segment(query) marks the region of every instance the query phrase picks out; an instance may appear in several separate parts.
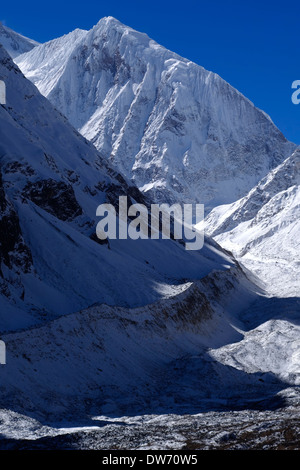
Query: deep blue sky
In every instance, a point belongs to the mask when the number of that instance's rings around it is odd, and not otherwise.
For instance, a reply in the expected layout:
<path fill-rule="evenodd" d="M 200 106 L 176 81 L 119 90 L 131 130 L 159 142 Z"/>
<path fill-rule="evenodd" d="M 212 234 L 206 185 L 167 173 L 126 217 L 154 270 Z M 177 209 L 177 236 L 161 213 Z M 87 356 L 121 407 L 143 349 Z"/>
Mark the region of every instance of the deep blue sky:
<path fill-rule="evenodd" d="M 13 29 L 27 36 L 42 42 L 58 37 L 76 28 L 89 29 L 103 16 L 113 16 L 125 24 L 145 33 L 164 46 L 218 74 L 239 90 L 259 107 L 268 113 L 276 124 L 288 139 L 300 144 L 300 105 L 293 105 L 291 99 L 292 92 L 291 85 L 294 80 L 300 80 L 300 55 L 299 51 L 300 11 L 300 2 L 293 0 L 260 0 L 245 1 L 241 0 L 212 1 L 194 0 L 171 1 L 167 0 L 133 1 L 111 0 L 87 0 L 83 1 L 55 0 L 43 3 L 39 0 L 16 0 L 1 3 L 0 20 Z"/>

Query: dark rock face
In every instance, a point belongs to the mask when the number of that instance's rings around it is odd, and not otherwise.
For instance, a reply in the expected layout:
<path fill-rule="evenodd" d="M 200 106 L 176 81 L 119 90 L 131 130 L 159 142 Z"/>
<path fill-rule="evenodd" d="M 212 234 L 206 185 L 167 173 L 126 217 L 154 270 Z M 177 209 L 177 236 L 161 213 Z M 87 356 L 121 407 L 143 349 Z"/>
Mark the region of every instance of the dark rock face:
<path fill-rule="evenodd" d="M 106 195 L 106 199 L 108 203 L 113 204 L 116 208 L 118 205 L 118 200 L 119 196 L 127 196 L 129 204 L 137 203 L 142 204 L 150 208 L 150 200 L 135 186 L 129 185 L 125 179 L 120 173 L 110 172 L 110 176 L 112 176 L 116 182 L 104 183 L 100 182 L 94 187 L 98 191 L 105 191 Z"/>
<path fill-rule="evenodd" d="M 1 209 L 0 218 L 0 264 L 4 263 L 8 268 L 13 270 L 18 273 L 22 272 L 26 273 L 30 271 L 32 266 L 32 258 L 31 253 L 24 241 L 21 230 L 18 216 L 12 205 L 6 197 L 2 179 L 2 175 L 0 171 L 0 211 Z M 0 276 L 3 277 L 2 271 L 0 266 Z"/>
<path fill-rule="evenodd" d="M 71 185 L 68 185 L 61 181 L 58 182 L 49 178 L 48 180 L 41 180 L 34 183 L 31 182 L 26 185 L 23 191 L 23 196 L 29 199 L 41 208 L 63 221 L 70 221 L 76 218 L 77 216 L 82 215 L 82 209 L 76 199 L 74 191 Z"/>

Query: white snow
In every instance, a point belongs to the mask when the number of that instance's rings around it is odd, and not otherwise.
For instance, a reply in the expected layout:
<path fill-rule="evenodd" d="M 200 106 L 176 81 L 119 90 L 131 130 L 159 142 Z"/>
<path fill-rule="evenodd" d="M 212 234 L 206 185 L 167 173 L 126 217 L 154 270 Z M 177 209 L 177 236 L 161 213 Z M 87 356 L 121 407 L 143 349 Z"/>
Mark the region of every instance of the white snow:
<path fill-rule="evenodd" d="M 0 22 L 0 43 L 6 50 L 12 58 L 16 58 L 17 56 L 29 51 L 33 48 L 40 44 L 33 40 L 19 34 L 9 28 L 5 26 Z"/>
<path fill-rule="evenodd" d="M 299 240 L 300 222 L 300 152 L 298 148 L 292 155 L 270 173 L 242 199 L 230 205 L 221 206 L 214 209 L 199 226 L 216 239 L 224 248 L 232 252 L 240 261 L 244 265 L 258 276 L 265 285 L 265 289 L 270 295 L 286 297 L 299 297 L 300 289 L 300 244 Z"/>
<path fill-rule="evenodd" d="M 194 202 L 204 203 L 207 211 L 220 204 L 231 203 L 243 196 L 264 176 L 290 154 L 295 146 L 287 141 L 265 113 L 259 110 L 246 98 L 217 75 L 174 53 L 157 44 L 147 36 L 131 29 L 110 17 L 101 19 L 89 32 L 76 30 L 70 34 L 42 45 L 15 59 L 22 71 L 86 138 L 93 142 L 101 153 L 156 202 Z"/>

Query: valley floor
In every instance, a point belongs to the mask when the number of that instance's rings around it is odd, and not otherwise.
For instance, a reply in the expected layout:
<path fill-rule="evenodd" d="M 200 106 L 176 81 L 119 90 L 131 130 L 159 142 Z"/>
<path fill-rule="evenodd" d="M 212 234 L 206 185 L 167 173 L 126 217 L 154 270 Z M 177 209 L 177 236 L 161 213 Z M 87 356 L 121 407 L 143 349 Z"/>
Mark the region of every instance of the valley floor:
<path fill-rule="evenodd" d="M 170 414 L 140 415 L 132 417 L 125 416 L 117 418 L 113 418 L 102 416 L 93 418 L 93 423 L 88 423 L 75 426 L 61 424 L 56 427 L 41 427 L 33 420 L 16 415 L 9 417 L 23 426 L 23 431 L 18 438 L 8 437 L 0 439 L 0 449 L 5 450 L 51 450 L 60 449 L 103 450 L 300 450 L 300 440 L 299 433 L 300 425 L 299 406 L 289 406 L 281 409 L 267 411 L 251 410 L 207 412 L 193 415 L 187 414 Z"/>
<path fill-rule="evenodd" d="M 112 396 L 98 406 L 96 402 L 87 408 L 78 400 L 78 414 L 62 414 L 57 419 L 51 414 L 46 416 L 33 411 L 24 413 L 17 406 L 0 412 L 0 449 L 85 449 L 160 450 L 175 449 L 179 450 L 236 449 L 247 450 L 262 449 L 266 450 L 295 449 L 300 450 L 300 302 L 299 297 L 276 297 L 262 292 L 241 311 L 232 327 L 235 332 L 230 341 L 224 340 L 210 347 L 200 348 L 197 353 L 188 352 L 160 365 L 156 370 L 153 382 L 135 381 L 126 396 L 121 396 L 117 389 L 111 388 L 105 396 Z M 141 348 L 137 341 L 142 344 L 144 339 L 133 336 L 135 348 Z M 92 317 L 84 317 L 83 321 L 94 321 Z"/>

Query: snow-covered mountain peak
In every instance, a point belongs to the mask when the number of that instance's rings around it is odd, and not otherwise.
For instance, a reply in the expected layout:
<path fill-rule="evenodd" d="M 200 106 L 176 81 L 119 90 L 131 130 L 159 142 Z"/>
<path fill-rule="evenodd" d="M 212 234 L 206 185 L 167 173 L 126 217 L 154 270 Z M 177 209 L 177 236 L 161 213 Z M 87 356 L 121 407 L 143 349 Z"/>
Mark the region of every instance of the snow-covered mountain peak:
<path fill-rule="evenodd" d="M 164 48 L 144 34 L 127 27 L 112 17 L 102 18 L 90 31 L 73 41 L 68 41 L 65 37 L 41 46 L 35 50 L 18 58 L 17 62 L 23 73 L 35 83 L 39 89 L 69 120 L 90 141 L 124 174 L 155 201 L 166 202 L 200 202 L 206 205 L 207 211 L 219 204 L 230 203 L 242 197 L 266 175 L 289 155 L 296 146 L 287 141 L 268 116 L 216 74 Z"/>
<path fill-rule="evenodd" d="M 230 205 L 225 205 L 215 208 L 207 217 L 205 223 L 206 231 L 211 235 L 216 236 L 234 229 L 237 225 L 250 220 L 257 216 L 258 212 L 274 197 L 280 193 L 288 190 L 293 186 L 300 186 L 300 147 L 297 147 L 295 151 L 279 165 L 274 169 L 253 188 L 252 188 L 246 196 Z"/>
<path fill-rule="evenodd" d="M 148 38 L 149 41 L 150 39 L 147 34 L 138 31 L 122 23 L 117 19 L 111 16 L 107 16 L 100 19 L 96 25 L 90 30 L 94 32 L 98 31 L 102 33 L 111 34 L 117 31 L 123 34 L 132 34 L 132 36 Z"/>
<path fill-rule="evenodd" d="M 102 61 L 105 63 L 106 59 L 112 61 L 115 57 L 127 62 L 131 69 L 136 68 L 136 63 L 142 53 L 148 53 L 148 48 L 155 48 L 157 54 L 159 50 L 163 53 L 165 49 L 150 38 L 147 34 L 137 31 L 132 28 L 125 25 L 113 17 L 104 17 L 89 31 L 85 41 L 82 46 L 88 49 L 100 66 Z M 104 48 L 104 53 L 101 58 L 101 52 Z M 74 55 L 77 55 L 79 51 L 74 51 Z M 127 54 L 127 61 L 124 59 Z M 151 63 L 151 57 L 149 59 Z"/>
<path fill-rule="evenodd" d="M 32 67 L 29 69 L 24 68 L 23 73 L 32 81 L 33 81 L 43 95 L 47 96 L 56 84 L 59 78 L 63 72 L 67 61 L 73 49 L 83 38 L 87 33 L 87 31 L 79 29 L 75 29 L 75 30 L 59 38 L 47 42 L 34 49 L 29 52 L 30 56 L 26 56 L 30 61 Z M 45 74 L 48 78 L 47 82 L 44 80 Z M 38 70 L 32 71 L 34 67 L 38 67 Z M 23 55 L 21 55 L 19 60 L 22 62 Z"/>
<path fill-rule="evenodd" d="M 108 17 L 102 17 L 98 22 L 93 28 L 94 29 L 110 30 L 113 28 L 118 28 L 124 30 L 129 30 L 133 29 L 127 26 L 126 26 L 117 19 L 116 18 L 111 16 L 106 16 Z"/>
<path fill-rule="evenodd" d="M 299 253 L 300 187 L 300 146 L 286 160 L 273 170 L 264 178 L 243 198 L 230 205 L 223 205 L 215 208 L 208 216 L 200 228 L 204 228 L 206 233 L 212 235 L 226 249 L 230 250 L 249 269 L 257 274 L 266 284 L 268 291 L 278 296 L 299 296 Z"/>
<path fill-rule="evenodd" d="M 12 58 L 14 58 L 24 53 L 29 51 L 33 48 L 37 46 L 39 43 L 33 40 L 23 36 L 17 33 L 6 26 L 4 26 L 0 21 L 0 42 L 5 48 Z"/>

